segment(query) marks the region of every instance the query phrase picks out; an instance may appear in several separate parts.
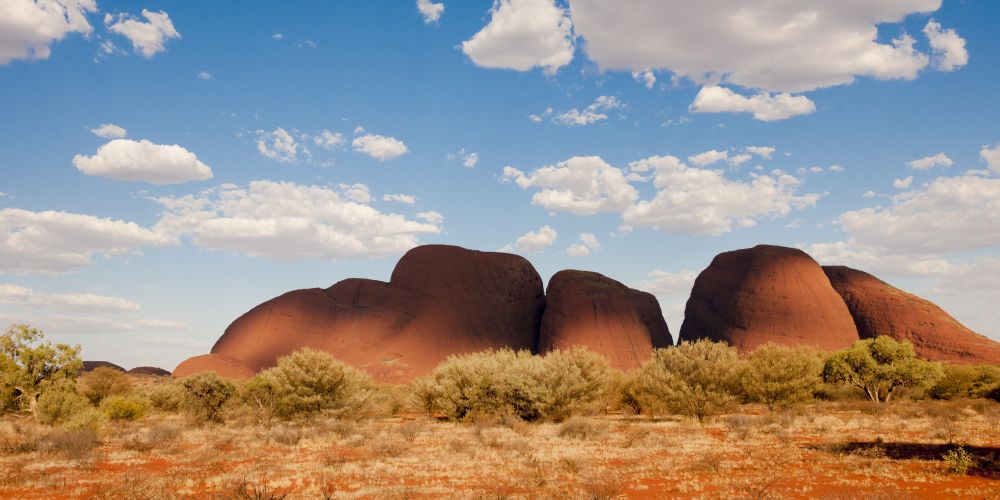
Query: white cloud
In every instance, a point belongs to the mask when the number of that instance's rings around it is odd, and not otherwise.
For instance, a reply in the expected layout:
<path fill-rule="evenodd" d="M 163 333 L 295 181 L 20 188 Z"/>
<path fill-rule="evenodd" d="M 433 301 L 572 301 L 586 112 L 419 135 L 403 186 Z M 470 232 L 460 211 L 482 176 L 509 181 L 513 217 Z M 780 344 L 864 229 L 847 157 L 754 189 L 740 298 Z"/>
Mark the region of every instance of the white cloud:
<path fill-rule="evenodd" d="M 724 150 L 721 151 L 717 150 L 711 150 L 688 157 L 688 161 L 693 164 L 700 167 L 706 166 L 721 161 L 728 159 L 728 151 Z"/>
<path fill-rule="evenodd" d="M 55 274 L 71 271 L 91 264 L 94 254 L 107 257 L 133 252 L 142 246 L 163 246 L 173 244 L 174 240 L 168 236 L 142 227 L 135 223 L 88 215 L 54 211 L 35 212 L 19 209 L 2 209 L 0 213 L 0 272 L 20 274 L 32 273 Z"/>
<path fill-rule="evenodd" d="M 272 39 L 281 41 L 284 37 L 285 36 L 281 33 L 276 33 L 272 34 Z"/>
<path fill-rule="evenodd" d="M 416 3 L 417 8 L 423 18 L 425 23 L 428 24 L 435 23 L 439 21 L 445 9 L 444 3 L 436 3 L 429 0 L 417 0 Z"/>
<path fill-rule="evenodd" d="M 598 156 L 574 157 L 556 164 L 537 169 L 527 175 L 515 168 L 509 166 L 504 167 L 502 181 L 507 182 L 513 181 L 523 189 L 534 188 L 541 190 L 532 196 L 532 203 L 550 211 L 560 211 L 580 215 L 590 215 L 603 212 L 620 212 L 632 204 L 639 196 L 635 188 L 629 185 L 622 170 L 611 166 Z"/>
<path fill-rule="evenodd" d="M 511 69 L 525 72 L 538 65 L 547 73 L 552 74 L 572 60 L 574 51 L 572 29 L 572 23 L 564 10 L 556 6 L 553 0 L 497 0 L 491 10 L 491 21 L 470 39 L 461 43 L 462 50 L 477 65 L 482 67 Z"/>
<path fill-rule="evenodd" d="M 895 179 L 892 185 L 898 189 L 903 189 L 907 188 L 911 185 L 913 180 L 913 175 L 900 179 Z"/>
<path fill-rule="evenodd" d="M 884 27 L 881 35 L 878 27 L 890 23 L 898 23 L 911 14 L 932 12 L 940 8 L 941 0 L 898 0 L 838 2 L 766 0 L 749 6 L 735 4 L 729 0 L 704 0 L 694 4 L 684 0 L 637 0 L 626 7 L 617 0 L 571 0 L 570 8 L 576 33 L 586 40 L 584 46 L 589 57 L 603 69 L 637 71 L 648 69 L 667 69 L 677 77 L 703 84 L 727 83 L 774 92 L 799 92 L 848 83 L 861 76 L 883 79 L 913 79 L 928 63 L 929 57 L 913 48 L 914 39 L 905 33 L 888 43 L 881 42 L 887 32 L 898 32 L 899 26 Z"/>
<path fill-rule="evenodd" d="M 594 102 L 586 107 L 583 111 L 573 108 L 566 112 L 558 114 L 553 117 L 553 122 L 557 124 L 569 126 L 579 126 L 588 125 L 608 118 L 606 114 L 601 112 L 616 109 L 621 109 L 625 106 L 616 96 L 602 96 L 596 98 Z"/>
<path fill-rule="evenodd" d="M 473 168 L 479 163 L 479 157 L 478 153 L 472 152 L 468 152 L 463 148 L 456 153 L 450 153 L 445 157 L 450 161 L 458 159 L 461 159 L 463 165 L 467 168 Z"/>
<path fill-rule="evenodd" d="M 138 328 L 161 331 L 184 331 L 188 329 L 188 325 L 184 321 L 172 320 L 148 319 L 140 319 L 135 321 L 135 326 Z"/>
<path fill-rule="evenodd" d="M 343 134 L 339 133 L 333 133 L 326 129 L 325 128 L 313 137 L 313 142 L 318 146 L 328 150 L 332 150 L 343 145 L 345 141 Z"/>
<path fill-rule="evenodd" d="M 749 153 L 765 159 L 771 159 L 772 155 L 776 150 L 774 147 L 760 146 L 749 146 L 744 149 Z"/>
<path fill-rule="evenodd" d="M 356 138 L 352 141 L 352 145 L 355 151 L 363 153 L 379 161 L 391 160 L 399 157 L 407 153 L 408 149 L 404 142 L 394 138 L 380 135 L 368 134 Z"/>
<path fill-rule="evenodd" d="M 93 134 L 99 137 L 107 139 L 120 139 L 125 137 L 127 133 L 126 129 L 114 124 L 106 123 L 90 130 Z"/>
<path fill-rule="evenodd" d="M 653 199 L 640 201 L 622 213 L 624 228 L 645 227 L 672 233 L 696 235 L 718 235 L 730 232 L 733 226 L 750 227 L 756 224 L 756 220 L 763 217 L 777 217 L 786 215 L 793 209 L 803 209 L 815 205 L 821 195 L 817 194 L 797 195 L 796 191 L 800 180 L 776 169 L 771 175 L 752 174 L 749 182 L 730 180 L 718 171 L 687 166 L 678 158 L 671 156 L 654 156 L 628 164 L 630 172 L 642 174 L 653 172 L 657 192 Z"/>
<path fill-rule="evenodd" d="M 774 121 L 787 119 L 797 116 L 810 114 L 815 111 L 815 104 L 808 98 L 804 96 L 793 96 L 787 93 L 773 95 L 763 92 L 750 97 L 746 97 L 736 93 L 730 89 L 718 86 L 704 86 L 699 92 L 689 108 L 692 113 L 751 113 L 755 119 L 763 121 Z"/>
<path fill-rule="evenodd" d="M 289 132 L 279 126 L 275 130 L 268 132 L 261 130 L 257 130 L 257 139 L 256 143 L 258 151 L 266 157 L 277 161 L 281 163 L 295 163 L 297 160 L 299 145 L 295 139 Z"/>
<path fill-rule="evenodd" d="M 922 158 L 908 162 L 907 165 L 914 170 L 927 170 L 933 167 L 949 167 L 953 165 L 953 161 L 948 156 L 943 153 L 939 153 L 935 155 Z"/>
<path fill-rule="evenodd" d="M 875 191 L 869 190 L 861 195 L 865 198 L 874 198 L 878 195 Z"/>
<path fill-rule="evenodd" d="M 399 194 L 386 194 L 382 196 L 382 201 L 395 202 L 412 205 L 416 203 L 416 199 L 413 195 Z"/>
<path fill-rule="evenodd" d="M 1000 144 L 997 144 L 991 147 L 984 145 L 980 151 L 980 156 L 987 164 L 990 170 L 997 173 L 1000 173 Z"/>
<path fill-rule="evenodd" d="M 633 79 L 637 81 L 641 81 L 647 89 L 652 89 L 656 81 L 656 77 L 652 70 L 647 69 L 643 71 L 633 71 L 632 74 Z"/>
<path fill-rule="evenodd" d="M 343 195 L 349 200 L 358 203 L 366 204 L 371 202 L 372 198 L 369 187 L 364 184 L 356 183 L 352 185 L 342 183 L 338 186 L 342 191 Z"/>
<path fill-rule="evenodd" d="M 86 18 L 86 14 L 97 11 L 96 1 L 92 0 L 51 0 L 45 1 L 23 0 L 4 0 L 0 5 L 0 65 L 9 64 L 13 59 L 32 60 L 47 59 L 51 53 L 50 44 L 62 40 L 67 34 L 78 33 L 87 36 L 94 30 Z"/>
<path fill-rule="evenodd" d="M 115 139 L 101 146 L 93 156 L 75 155 L 73 159 L 73 165 L 84 174 L 122 181 L 137 181 L 160 185 L 206 180 L 213 177 L 211 169 L 199 160 L 195 154 L 178 145 L 159 145 L 146 140 Z"/>
<path fill-rule="evenodd" d="M 399 254 L 419 244 L 419 236 L 440 233 L 440 214 L 429 212 L 415 215 L 428 222 L 420 222 L 399 214 L 381 212 L 370 205 L 350 200 L 360 192 L 349 193 L 351 186 L 342 192 L 331 188 L 261 180 L 251 182 L 247 188 L 226 184 L 194 196 L 157 198 L 166 211 L 156 227 L 161 233 L 188 237 L 196 246 L 214 250 L 234 251 L 242 254 L 280 259 L 347 259 L 376 258 Z"/>
<path fill-rule="evenodd" d="M 553 244 L 557 238 L 557 232 L 546 224 L 537 231 L 531 231 L 519 237 L 513 245 L 508 245 L 500 249 L 500 251 L 525 253 L 530 254 L 540 253 Z"/>
<path fill-rule="evenodd" d="M 140 305 L 122 298 L 98 295 L 86 293 L 47 293 L 12 284 L 0 284 L 0 304 L 8 304 L 41 308 L 48 308 L 90 311 L 94 310 L 116 312 L 140 311 Z"/>
<path fill-rule="evenodd" d="M 206 71 L 200 71 L 197 75 L 198 78 L 204 80 L 212 80 L 214 76 L 210 73 Z"/>
<path fill-rule="evenodd" d="M 927 37 L 933 50 L 935 67 L 943 71 L 952 71 L 967 64 L 969 59 L 968 53 L 965 47 L 966 41 L 958 35 L 954 29 L 941 30 L 941 24 L 932 19 L 923 27 L 923 32 Z"/>
<path fill-rule="evenodd" d="M 729 164 L 737 167 L 748 161 L 752 160 L 752 155 L 747 153 L 735 155 L 729 158 L 728 161 Z"/>
<path fill-rule="evenodd" d="M 580 243 L 574 243 L 567 247 L 565 253 L 571 257 L 581 257 L 590 255 L 594 251 L 599 251 L 602 247 L 593 233 L 581 233 L 579 236 Z"/>
<path fill-rule="evenodd" d="M 554 111 L 552 107 L 547 107 L 543 113 L 539 114 L 533 114 L 529 115 L 529 119 L 533 122 L 538 123 L 542 122 L 544 119 L 552 115 Z"/>
<path fill-rule="evenodd" d="M 833 165 L 829 167 L 828 166 L 827 171 L 836 173 L 840 173 L 845 171 L 845 170 L 842 166 L 838 165 Z"/>
<path fill-rule="evenodd" d="M 144 22 L 133 16 L 121 14 L 115 17 L 107 13 L 104 20 L 109 31 L 123 35 L 131 41 L 134 51 L 141 54 L 147 59 L 151 58 L 157 53 L 165 51 L 164 45 L 167 40 L 181 38 L 180 33 L 176 30 L 167 13 L 162 11 L 156 12 L 143 9 L 141 14 L 147 20 Z"/>
<path fill-rule="evenodd" d="M 893 196 L 889 207 L 878 206 L 843 213 L 839 218 L 839 223 L 846 234 L 862 247 L 879 249 L 896 254 L 930 254 L 946 251 L 965 251 L 1000 246 L 1000 205 L 996 202 L 1000 197 L 1000 178 L 964 175 L 955 177 L 940 177 L 918 188 Z"/>
<path fill-rule="evenodd" d="M 419 212 L 413 215 L 431 224 L 435 225 L 439 225 L 444 219 L 443 215 L 437 212 L 433 211 L 427 211 L 423 212 Z"/>

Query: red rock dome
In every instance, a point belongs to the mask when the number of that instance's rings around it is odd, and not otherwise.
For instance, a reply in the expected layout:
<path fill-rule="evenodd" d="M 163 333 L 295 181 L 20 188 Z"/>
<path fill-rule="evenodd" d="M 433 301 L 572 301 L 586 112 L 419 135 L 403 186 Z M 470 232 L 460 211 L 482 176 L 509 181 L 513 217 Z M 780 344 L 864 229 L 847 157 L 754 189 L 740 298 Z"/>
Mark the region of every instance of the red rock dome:
<path fill-rule="evenodd" d="M 565 270 L 557 273 L 550 279 L 546 292 L 546 308 L 543 316 L 538 350 L 542 355 L 552 350 L 581 346 L 606 356 L 614 367 L 622 369 L 637 368 L 649 358 L 653 349 L 672 345 L 673 341 L 656 298 L 648 293 L 629 288 L 621 283 L 598 273 L 574 270 Z"/>
<path fill-rule="evenodd" d="M 801 250 L 776 246 L 760 245 L 755 247 L 719 254 L 697 278 L 686 306 L 684 321 L 680 331 L 680 341 L 691 341 L 703 338 L 727 342 L 743 350 L 750 350 L 767 342 L 791 345 L 811 345 L 828 350 L 845 348 L 860 339 L 853 319 L 840 295 L 834 290 L 820 265 Z"/>
<path fill-rule="evenodd" d="M 429 245 L 415 248 L 406 253 L 397 264 L 388 283 L 364 279 L 346 279 L 326 289 L 308 289 L 292 291 L 257 306 L 233 322 L 214 346 L 211 355 L 192 358 L 179 365 L 174 375 L 193 373 L 192 368 L 227 370 L 233 374 L 233 362 L 241 367 L 235 372 L 252 374 L 275 364 L 278 358 L 305 347 L 323 350 L 351 365 L 365 370 L 377 380 L 387 382 L 402 382 L 428 373 L 449 355 L 495 348 L 531 349 L 535 347 L 545 301 L 540 276 L 526 259 L 512 254 L 474 251 L 453 246 Z"/>
<path fill-rule="evenodd" d="M 931 360 L 941 360 L 965 363 L 1000 363 L 1000 344 L 972 331 L 957 321 L 934 303 L 898 289 L 865 272 L 842 266 L 827 266 L 823 268 L 833 287 L 843 298 L 853 318 L 861 338 L 873 338 L 880 335 L 887 335 L 898 340 L 906 340 L 912 343 L 918 356 Z"/>

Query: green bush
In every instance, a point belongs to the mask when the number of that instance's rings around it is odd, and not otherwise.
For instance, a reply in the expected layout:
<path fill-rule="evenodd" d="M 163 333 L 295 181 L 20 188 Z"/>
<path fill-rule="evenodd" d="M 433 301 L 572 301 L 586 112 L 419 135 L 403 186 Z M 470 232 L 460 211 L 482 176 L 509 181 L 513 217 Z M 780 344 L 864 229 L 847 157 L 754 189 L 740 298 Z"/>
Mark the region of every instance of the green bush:
<path fill-rule="evenodd" d="M 100 408 L 105 417 L 113 421 L 134 421 L 144 417 L 148 412 L 150 404 L 145 400 L 135 396 L 125 396 L 117 395 L 106 397 L 101 403 Z"/>
<path fill-rule="evenodd" d="M 127 374 L 119 370 L 109 367 L 99 367 L 81 376 L 77 383 L 79 391 L 91 401 L 95 405 L 99 405 L 103 399 L 110 396 L 128 394 L 132 389 L 132 382 Z"/>
<path fill-rule="evenodd" d="M 744 397 L 747 401 L 765 404 L 772 410 L 778 407 L 786 407 L 811 400 L 815 391 L 820 387 L 823 361 L 815 350 L 802 346 L 792 347 L 768 343 L 753 350 L 746 358 L 743 370 L 740 377 L 740 386 Z"/>
<path fill-rule="evenodd" d="M 735 348 L 725 343 L 718 343 L 703 339 L 696 342 L 684 342 L 677 346 L 655 350 L 650 360 L 637 372 L 634 390 L 635 396 L 642 407 L 657 410 L 661 409 L 703 420 L 708 416 L 729 410 L 737 404 L 738 381 L 742 363 Z"/>
<path fill-rule="evenodd" d="M 35 416 L 40 423 L 48 425 L 57 425 L 65 423 L 91 407 L 87 399 L 75 392 L 60 388 L 45 391 L 38 398 L 35 409 Z"/>
<path fill-rule="evenodd" d="M 44 342 L 42 332 L 27 325 L 12 325 L 0 337 L 0 405 L 0 412 L 9 411 L 35 411 L 38 398 L 44 392 L 54 390 L 75 391 L 75 377 L 82 368 L 82 362 L 79 357 L 80 347 Z"/>
<path fill-rule="evenodd" d="M 375 386 L 367 374 L 351 367 L 336 359 L 326 352 L 306 348 L 279 359 L 277 365 L 259 374 L 247 384 L 243 391 L 245 400 L 250 399 L 264 409 L 269 409 L 276 416 L 286 419 L 322 414 L 338 416 L 354 416 L 365 412 L 375 393 Z"/>
<path fill-rule="evenodd" d="M 612 371 L 603 357 L 580 348 L 564 351 L 555 351 L 543 357 L 535 356 L 527 351 L 514 351 L 509 349 L 451 356 L 434 370 L 430 376 L 416 380 L 411 386 L 411 391 L 419 406 L 429 412 L 439 412 L 452 420 L 460 420 L 473 415 L 501 417 L 511 415 L 527 421 L 551 420 L 559 421 L 571 415 L 582 413 L 604 402 L 603 398 L 609 393 Z"/>
<path fill-rule="evenodd" d="M 175 382 L 153 384 L 145 388 L 142 392 L 145 397 L 153 408 L 161 411 L 170 412 L 175 412 L 181 409 L 185 399 L 185 389 Z"/>
<path fill-rule="evenodd" d="M 950 472 L 960 475 L 966 475 L 968 469 L 974 466 L 975 462 L 973 458 L 961 445 L 943 455 L 942 458 L 947 465 L 949 472 Z"/>
<path fill-rule="evenodd" d="M 943 399 L 947 400 L 959 398 L 986 398 L 994 388 L 1000 387 L 1000 366 L 994 365 L 981 365 L 975 366 L 944 363 L 942 367 L 944 375 L 934 383 L 928 391 L 928 395 L 936 399 Z"/>
<path fill-rule="evenodd" d="M 849 348 L 835 352 L 825 362 L 822 375 L 825 382 L 851 385 L 864 390 L 872 402 L 888 402 L 896 389 L 906 388 L 919 390 L 933 385 L 943 374 L 939 364 L 925 361 L 917 358 L 911 344 L 905 341 L 899 342 L 887 336 L 881 336 L 874 339 L 867 339 L 856 342 Z"/>
<path fill-rule="evenodd" d="M 204 372 L 183 378 L 178 382 L 184 391 L 184 395 L 181 406 L 196 422 L 213 422 L 218 423 L 223 421 L 223 412 L 227 403 L 236 393 L 236 388 L 233 383 L 213 372 Z"/>

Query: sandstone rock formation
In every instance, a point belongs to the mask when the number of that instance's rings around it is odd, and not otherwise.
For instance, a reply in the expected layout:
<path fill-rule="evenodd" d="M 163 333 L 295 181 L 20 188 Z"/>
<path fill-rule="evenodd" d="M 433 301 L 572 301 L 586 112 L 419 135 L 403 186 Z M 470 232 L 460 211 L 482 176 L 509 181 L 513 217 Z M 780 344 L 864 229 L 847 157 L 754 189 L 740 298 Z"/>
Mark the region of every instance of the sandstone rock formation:
<path fill-rule="evenodd" d="M 776 246 L 760 245 L 755 247 L 719 254 L 697 278 L 685 310 L 685 317 L 680 332 L 680 341 L 691 341 L 703 338 L 728 342 L 743 350 L 750 350 L 769 341 L 789 345 L 811 345 L 828 350 L 846 348 L 859 339 L 853 319 L 840 295 L 834 290 L 819 264 L 801 250 Z"/>
<path fill-rule="evenodd" d="M 127 371 L 128 374 L 135 375 L 158 376 L 170 376 L 171 372 L 161 368 L 155 367 L 143 366 L 135 367 Z"/>
<path fill-rule="evenodd" d="M 575 346 L 582 346 L 606 356 L 614 367 L 622 369 L 637 368 L 649 358 L 653 349 L 673 345 L 672 339 L 656 298 L 648 293 L 629 288 L 621 283 L 598 273 L 574 270 L 565 270 L 557 273 L 550 279 L 546 292 L 546 308 L 543 316 L 538 349 L 539 353 L 544 354 L 554 349 L 565 349 Z"/>
<path fill-rule="evenodd" d="M 277 358 L 304 347 L 320 349 L 351 365 L 365 370 L 378 381 L 401 382 L 429 372 L 449 355 L 495 348 L 534 349 L 545 301 L 541 279 L 531 264 L 523 258 L 512 254 L 474 251 L 447 245 L 426 245 L 409 250 L 398 262 L 388 283 L 364 279 L 346 279 L 326 289 L 308 289 L 292 291 L 257 306 L 233 322 L 212 349 L 211 354 L 186 360 L 173 372 L 176 377 L 213 369 L 224 376 L 245 377 L 275 364 Z"/>
<path fill-rule="evenodd" d="M 865 272 L 842 266 L 824 266 L 824 270 L 834 288 L 844 300 L 853 318 L 861 338 L 873 338 L 880 335 L 885 335 L 912 343 L 918 356 L 931 360 L 942 360 L 967 363 L 1000 363 L 1000 343 L 995 342 L 968 329 L 936 305 L 931 302 L 896 288 Z"/>
<path fill-rule="evenodd" d="M 102 367 L 107 367 L 123 372 L 127 371 L 124 368 L 113 363 L 105 361 L 83 361 L 83 367 L 80 373 L 86 373 L 92 371 L 97 368 Z"/>

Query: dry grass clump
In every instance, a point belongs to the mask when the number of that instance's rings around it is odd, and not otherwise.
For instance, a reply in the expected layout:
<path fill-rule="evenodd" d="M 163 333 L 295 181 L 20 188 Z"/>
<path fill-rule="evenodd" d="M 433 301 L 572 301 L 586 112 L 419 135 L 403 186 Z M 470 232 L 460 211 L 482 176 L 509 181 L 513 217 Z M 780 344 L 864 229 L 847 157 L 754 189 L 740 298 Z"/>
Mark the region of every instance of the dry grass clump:
<path fill-rule="evenodd" d="M 575 439 L 592 440 L 599 439 L 607 434 L 608 428 L 606 424 L 589 419 L 577 417 L 573 417 L 561 424 L 557 433 L 558 437 Z"/>

